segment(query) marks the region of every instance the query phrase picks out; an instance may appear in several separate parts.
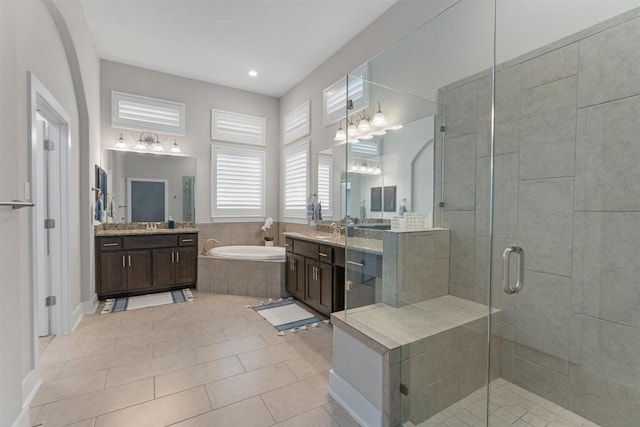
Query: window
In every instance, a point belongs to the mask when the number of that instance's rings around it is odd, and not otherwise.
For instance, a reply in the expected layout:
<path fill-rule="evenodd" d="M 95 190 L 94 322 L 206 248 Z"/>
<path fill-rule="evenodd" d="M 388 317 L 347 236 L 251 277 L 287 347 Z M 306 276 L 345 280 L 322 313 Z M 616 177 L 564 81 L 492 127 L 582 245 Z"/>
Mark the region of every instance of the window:
<path fill-rule="evenodd" d="M 266 120 L 265 118 L 238 113 L 212 109 L 212 122 L 211 139 L 214 140 L 262 146 L 266 146 Z"/>
<path fill-rule="evenodd" d="M 212 146 L 212 188 L 211 211 L 212 218 L 263 217 L 265 213 L 265 203 L 264 174 L 265 155 L 264 151 L 236 149 Z"/>
<path fill-rule="evenodd" d="M 323 216 L 324 218 L 328 218 L 332 217 L 332 184 L 333 160 L 331 156 L 320 154 L 318 160 L 318 198 L 321 203 Z"/>
<path fill-rule="evenodd" d="M 299 107 L 285 115 L 283 123 L 283 137 L 285 145 L 292 142 L 309 135 L 310 133 L 310 101 L 307 101 Z"/>
<path fill-rule="evenodd" d="M 146 131 L 153 131 L 167 134 L 178 135 L 185 135 L 185 105 L 181 103 L 119 92 L 113 90 L 112 95 L 112 126 L 116 128 L 122 128 Z"/>
<path fill-rule="evenodd" d="M 348 74 L 348 79 L 349 85 L 347 98 L 347 76 L 342 78 L 332 85 L 327 88 L 323 91 L 324 119 L 324 125 L 328 126 L 346 117 L 346 102 L 349 98 L 353 103 L 353 112 L 369 107 L 369 90 L 367 81 L 368 77 L 368 64 L 364 64 Z"/>
<path fill-rule="evenodd" d="M 285 150 L 284 155 L 284 209 L 283 216 L 291 218 L 306 218 L 306 206 L 307 200 L 308 178 L 309 152 L 309 141 L 305 141 Z"/>

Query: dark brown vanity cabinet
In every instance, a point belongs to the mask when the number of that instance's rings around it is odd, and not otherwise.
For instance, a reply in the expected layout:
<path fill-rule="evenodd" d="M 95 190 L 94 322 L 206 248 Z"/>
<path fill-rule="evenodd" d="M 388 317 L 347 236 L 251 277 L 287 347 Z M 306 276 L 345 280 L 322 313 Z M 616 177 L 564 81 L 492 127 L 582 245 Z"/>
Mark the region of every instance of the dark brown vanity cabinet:
<path fill-rule="evenodd" d="M 298 239 L 286 238 L 287 248 L 286 290 L 295 297 L 320 312 L 327 315 L 335 311 L 344 310 L 344 261 L 335 260 L 334 254 L 341 253 L 343 258 L 345 249 Z"/>
<path fill-rule="evenodd" d="M 175 287 L 194 286 L 197 281 L 197 234 L 161 234 L 149 235 L 96 237 L 96 292 L 100 298 L 148 293 L 169 290 Z"/>

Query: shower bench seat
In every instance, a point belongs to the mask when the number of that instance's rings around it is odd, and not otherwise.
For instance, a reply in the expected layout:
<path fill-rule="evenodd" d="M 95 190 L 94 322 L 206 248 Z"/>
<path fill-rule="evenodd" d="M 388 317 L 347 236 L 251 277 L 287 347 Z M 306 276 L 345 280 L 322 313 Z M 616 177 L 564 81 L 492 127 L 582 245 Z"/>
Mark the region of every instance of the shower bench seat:
<path fill-rule="evenodd" d="M 486 306 L 449 295 L 401 307 L 394 307 L 380 303 L 357 308 L 335 313 L 331 317 L 334 328 L 334 365 L 330 375 L 329 392 L 348 411 L 366 426 L 397 426 L 408 421 L 419 424 L 438 412 L 470 394 L 485 384 L 487 364 L 487 324 L 490 309 Z M 491 323 L 498 324 L 500 310 L 491 309 Z M 500 366 L 493 359 L 491 366 Z M 499 352 L 494 352 L 493 357 L 499 357 Z"/>

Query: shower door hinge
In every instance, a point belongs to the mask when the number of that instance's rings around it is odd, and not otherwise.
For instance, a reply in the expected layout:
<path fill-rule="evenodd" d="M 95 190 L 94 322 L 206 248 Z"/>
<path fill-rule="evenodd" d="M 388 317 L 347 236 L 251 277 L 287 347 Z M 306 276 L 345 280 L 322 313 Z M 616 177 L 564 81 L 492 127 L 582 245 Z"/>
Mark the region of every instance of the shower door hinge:
<path fill-rule="evenodd" d="M 348 99 L 346 103 L 346 107 L 348 110 L 352 110 L 354 108 L 353 101 L 354 100 Z"/>
<path fill-rule="evenodd" d="M 46 151 L 54 151 L 55 147 L 55 142 L 51 140 L 44 140 L 43 143 L 45 152 Z"/>
<path fill-rule="evenodd" d="M 56 305 L 56 296 L 49 296 L 45 298 L 45 306 L 48 307 Z"/>
<path fill-rule="evenodd" d="M 54 229 L 55 227 L 55 219 L 45 219 L 44 222 L 44 228 L 47 229 Z"/>
<path fill-rule="evenodd" d="M 445 132 L 445 126 L 443 125 L 441 125 L 439 129 L 440 129 L 440 132 Z"/>
<path fill-rule="evenodd" d="M 409 387 L 406 385 L 402 383 L 400 385 L 400 393 L 406 396 L 407 395 L 409 394 Z"/>

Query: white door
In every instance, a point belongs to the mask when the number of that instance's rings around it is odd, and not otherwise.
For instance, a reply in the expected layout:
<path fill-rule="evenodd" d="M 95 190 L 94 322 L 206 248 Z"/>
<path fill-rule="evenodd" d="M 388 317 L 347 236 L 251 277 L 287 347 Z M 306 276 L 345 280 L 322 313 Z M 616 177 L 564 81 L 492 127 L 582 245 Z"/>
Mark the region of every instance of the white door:
<path fill-rule="evenodd" d="M 48 298 L 55 295 L 54 289 L 59 289 L 61 270 L 60 247 L 61 242 L 60 227 L 60 159 L 61 125 L 55 121 L 55 117 L 47 117 L 48 113 L 39 111 L 36 115 L 37 146 L 36 161 L 38 172 L 34 174 L 35 182 L 35 199 L 39 202 L 36 206 L 36 227 L 42 228 L 42 239 L 39 245 L 35 245 L 39 274 L 38 273 L 36 306 L 38 323 L 38 336 L 46 336 L 51 334 L 51 308 L 47 303 L 52 304 L 53 300 Z"/>

